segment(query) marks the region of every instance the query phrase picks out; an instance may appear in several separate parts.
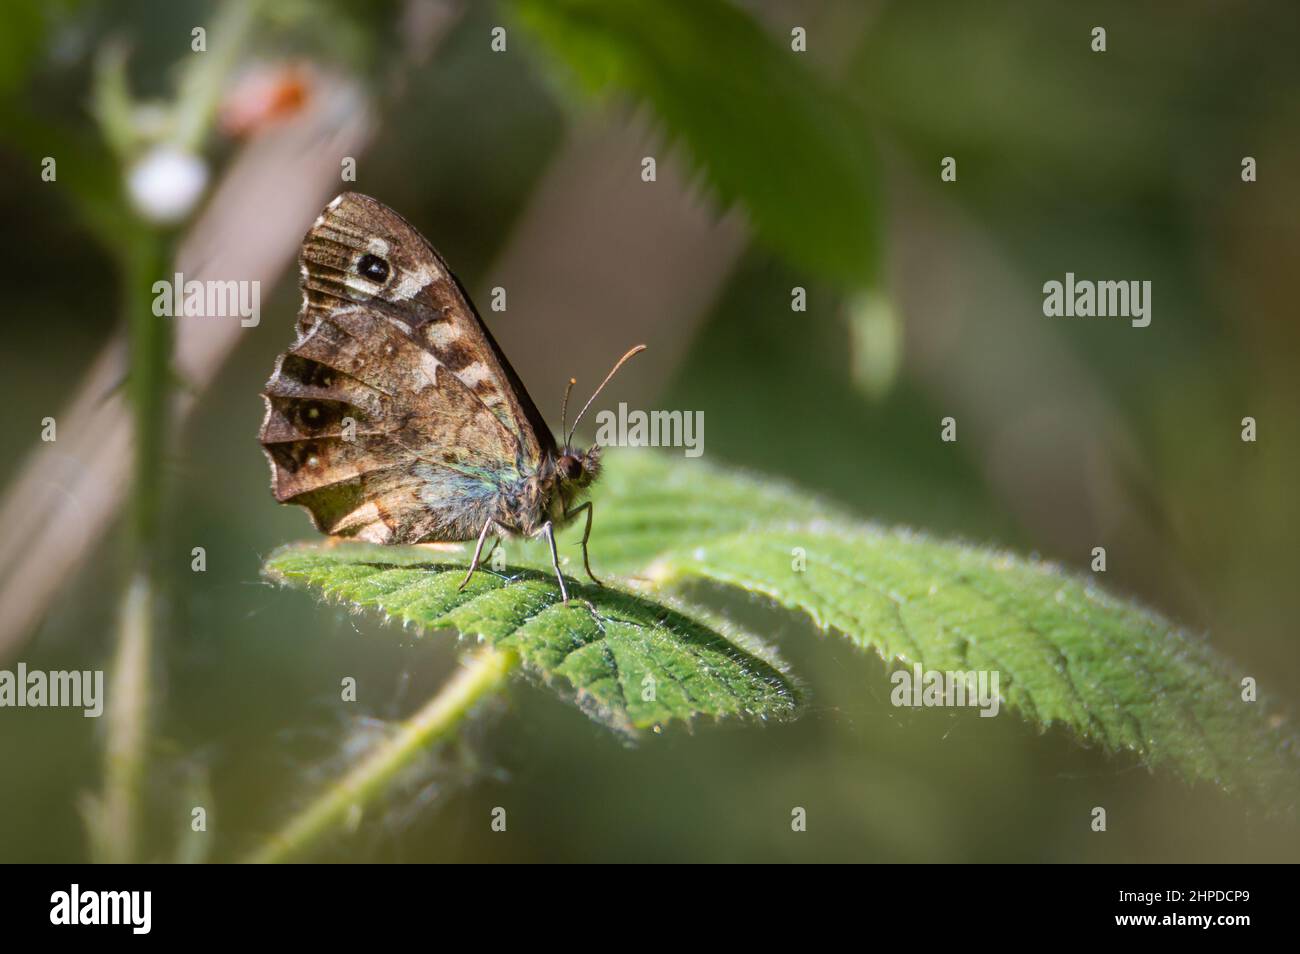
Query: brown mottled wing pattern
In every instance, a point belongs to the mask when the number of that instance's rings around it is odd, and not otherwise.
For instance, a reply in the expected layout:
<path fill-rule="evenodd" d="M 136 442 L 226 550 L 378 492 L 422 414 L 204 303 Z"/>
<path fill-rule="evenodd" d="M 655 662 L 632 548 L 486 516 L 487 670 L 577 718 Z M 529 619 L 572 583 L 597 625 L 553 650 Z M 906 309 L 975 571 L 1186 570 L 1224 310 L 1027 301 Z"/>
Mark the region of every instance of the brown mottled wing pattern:
<path fill-rule="evenodd" d="M 407 222 L 376 200 L 349 192 L 332 201 L 305 237 L 301 257 L 301 282 L 304 295 L 296 342 L 280 357 L 263 393 L 268 408 L 259 438 L 271 463 L 275 499 L 305 506 L 321 531 L 388 543 L 467 539 L 475 536 L 494 511 L 499 495 L 510 492 L 555 446 L 549 430 L 445 262 Z"/>
<path fill-rule="evenodd" d="M 526 458 L 535 463 L 543 450 L 554 450 L 554 442 L 548 427 L 451 270 L 427 240 L 401 216 L 373 198 L 356 193 L 345 193 L 332 201 L 305 238 L 301 254 L 303 304 L 298 327 L 304 333 L 317 318 L 351 302 L 387 301 L 409 314 L 409 332 L 474 393 L 523 441 Z M 357 274 L 356 262 L 366 254 L 376 255 L 391 267 L 383 288 Z"/>

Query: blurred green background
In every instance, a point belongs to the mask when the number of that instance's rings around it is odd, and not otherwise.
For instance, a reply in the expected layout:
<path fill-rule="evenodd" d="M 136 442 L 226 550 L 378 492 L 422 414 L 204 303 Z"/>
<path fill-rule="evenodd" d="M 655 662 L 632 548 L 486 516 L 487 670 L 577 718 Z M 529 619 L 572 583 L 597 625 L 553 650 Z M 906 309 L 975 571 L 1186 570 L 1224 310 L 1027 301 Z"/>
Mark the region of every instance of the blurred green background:
<path fill-rule="evenodd" d="M 644 339 L 652 350 L 599 403 L 703 410 L 706 460 L 780 476 L 877 520 L 1040 554 L 1084 570 L 1094 545 L 1107 547 L 1109 588 L 1158 608 L 1210 642 L 1288 708 L 1300 677 L 1296 559 L 1300 327 L 1292 282 L 1300 246 L 1300 20 L 1294 3 L 1054 4 L 986 2 L 289 3 L 259 7 L 218 85 L 223 106 L 197 148 L 213 182 L 191 217 L 161 233 L 169 249 L 185 244 L 196 221 L 216 221 L 219 249 L 280 231 L 298 237 L 333 193 L 352 187 L 395 207 L 433 241 L 483 307 L 493 285 L 508 289 L 508 311 L 483 315 L 551 421 L 569 374 L 591 386 L 625 346 Z M 1015 718 L 890 707 L 884 664 L 760 602 L 699 592 L 779 647 L 809 691 L 804 717 L 786 726 L 700 725 L 629 745 L 523 679 L 323 857 L 331 860 L 944 861 L 1296 861 L 1297 828 L 1260 806 L 1078 746 L 1062 732 L 1038 733 Z M 263 382 L 292 337 L 297 271 L 285 257 L 263 288 L 261 324 L 238 332 L 199 387 L 181 369 L 175 387 L 188 403 L 164 459 L 161 619 L 144 857 L 233 859 L 449 676 L 459 648 L 448 634 L 403 633 L 261 581 L 259 561 L 277 545 L 312 534 L 302 512 L 274 505 L 257 439 Z M 95 211 L 121 189 L 121 171 L 94 116 L 97 56 L 123 41 L 134 96 L 173 97 L 191 56 L 191 28 L 219 21 L 221 4 L 69 2 L 15 7 L 0 41 L 0 214 L 9 282 L 0 399 L 0 484 L 8 495 L 39 445 L 40 419 L 61 414 L 125 319 L 114 215 Z M 86 859 L 80 799 L 100 787 L 103 725 L 74 710 L 0 710 L 0 861 Z M 8 638 L 0 667 L 101 668 L 110 657 L 122 572 L 121 518 L 108 521 L 33 620 Z M 317 129 L 369 117 L 352 184 L 297 169 L 333 148 L 318 137 L 255 152 L 299 119 L 294 105 L 237 136 L 226 111 L 252 70 L 283 78 L 286 63 L 306 76 L 304 113 L 330 83 L 357 97 Z M 1153 323 L 1043 318 L 1041 286 L 1070 270 L 1081 278 L 1151 280 Z M 253 178 L 308 182 L 309 200 L 230 223 L 210 197 L 239 162 Z M 68 450 L 54 484 L 98 466 Z M 188 831 L 192 804 L 209 808 L 207 836 Z M 61 494 L 65 510 L 100 506 L 79 490 Z M 338 702 L 342 677 L 358 678 L 360 702 Z M 958 444 L 939 442 L 940 418 L 958 419 Z M 490 832 L 492 807 L 507 807 L 509 832 Z M 1109 832 L 1089 830 L 1095 805 L 1108 808 Z M 57 181 L 40 180 L 44 155 L 60 157 Z M 207 573 L 191 573 L 190 548 L 206 547 Z M 1257 444 L 1239 439 L 1245 415 L 1260 422 Z M 808 831 L 790 832 L 794 805 L 808 809 Z M 657 182 L 640 181 L 645 155 L 658 158 Z M 1258 182 L 1241 181 L 1242 157 L 1258 160 Z M 807 312 L 791 312 L 792 287 L 807 288 Z M 1107 52 L 1090 50 L 1092 27 L 1107 28 Z M 957 182 L 940 181 L 942 157 L 957 159 Z M 807 29 L 807 53 L 791 51 L 792 28 Z M 493 27 L 506 27 L 506 51 L 491 50 Z"/>

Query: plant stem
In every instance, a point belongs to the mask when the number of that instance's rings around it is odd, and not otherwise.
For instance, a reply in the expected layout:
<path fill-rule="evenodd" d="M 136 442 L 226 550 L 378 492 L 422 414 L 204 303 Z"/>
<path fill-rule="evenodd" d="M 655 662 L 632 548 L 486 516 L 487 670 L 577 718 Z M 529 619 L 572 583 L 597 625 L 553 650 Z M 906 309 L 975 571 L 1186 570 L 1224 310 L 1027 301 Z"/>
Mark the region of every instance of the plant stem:
<path fill-rule="evenodd" d="M 137 860 L 140 854 L 140 821 L 148 758 L 151 705 L 150 675 L 156 632 L 159 561 L 164 551 L 162 520 L 166 453 L 171 431 L 173 319 L 155 315 L 151 306 L 153 285 L 169 271 L 168 235 L 128 214 L 120 227 L 111 231 L 121 258 L 129 353 L 126 393 L 132 414 L 133 465 L 129 506 L 129 580 L 121 610 L 109 688 L 104 791 L 90 816 L 92 850 L 99 860 L 121 864 Z M 183 74 L 176 107 L 176 145 L 197 152 L 211 124 L 221 89 L 244 47 L 244 39 L 253 27 L 256 0 L 234 0 L 223 6 L 214 27 L 214 53 L 193 56 Z M 125 53 L 120 49 L 108 49 L 103 58 L 96 85 L 96 101 L 102 134 L 125 166 L 135 145 L 129 125 L 131 105 L 125 78 Z M 128 205 L 120 196 L 116 204 L 124 214 Z"/>
<path fill-rule="evenodd" d="M 147 758 L 151 696 L 149 682 L 154 639 L 157 589 L 155 572 L 158 555 L 163 462 L 169 424 L 169 384 L 172 337 L 169 319 L 153 315 L 150 305 L 150 285 L 164 273 L 165 239 L 151 230 L 140 228 L 125 237 L 124 256 L 125 307 L 130 335 L 130 357 L 127 390 L 133 414 L 133 462 L 130 525 L 129 580 L 122 603 L 108 693 L 104 793 L 92 825 L 91 837 L 97 859 L 112 863 L 126 863 L 138 859 L 141 806 Z"/>
<path fill-rule="evenodd" d="M 431 700 L 401 725 L 397 733 L 376 747 L 348 773 L 286 824 L 261 848 L 244 860 L 250 863 L 276 863 L 285 861 L 309 848 L 332 829 L 341 826 L 363 808 L 409 763 L 432 743 L 446 736 L 462 722 L 477 702 L 497 689 L 519 661 L 515 652 L 486 647 L 467 657 L 462 668 Z"/>
<path fill-rule="evenodd" d="M 132 560 L 135 571 L 150 573 L 157 555 L 161 498 L 164 482 L 164 450 L 168 439 L 173 335 L 171 319 L 153 314 L 150 291 L 154 282 L 164 277 L 167 261 L 164 239 L 151 229 L 142 228 L 127 252 L 125 279 L 128 284 L 127 308 L 130 346 L 130 356 L 127 389 L 134 416 L 133 439 L 134 455 L 131 498 Z"/>
<path fill-rule="evenodd" d="M 234 0 L 217 6 L 208 36 L 209 48 L 205 53 L 190 56 L 181 75 L 177 95 L 174 138 L 176 144 L 189 151 L 198 151 L 211 129 L 223 89 L 240 58 L 247 53 L 249 38 L 258 24 L 262 3 L 257 0 Z"/>
<path fill-rule="evenodd" d="M 105 756 L 105 789 L 101 804 L 91 826 L 96 860 L 111 863 L 125 863 L 134 859 L 138 845 L 139 809 L 146 761 L 147 731 L 150 698 L 148 678 L 153 638 L 153 606 L 152 581 L 145 573 L 134 576 L 126 590 L 120 611 L 118 641 L 108 688 L 107 737 Z"/>

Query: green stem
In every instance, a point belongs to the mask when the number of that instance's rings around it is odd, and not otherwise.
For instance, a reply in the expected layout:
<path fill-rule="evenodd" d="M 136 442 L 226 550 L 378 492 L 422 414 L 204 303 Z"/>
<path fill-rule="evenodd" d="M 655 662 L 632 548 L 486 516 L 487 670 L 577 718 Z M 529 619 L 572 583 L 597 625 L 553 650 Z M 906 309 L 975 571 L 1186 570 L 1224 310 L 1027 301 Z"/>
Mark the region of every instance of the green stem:
<path fill-rule="evenodd" d="M 131 496 L 132 562 L 135 569 L 149 571 L 157 551 L 161 497 L 164 486 L 164 458 L 169 429 L 171 358 L 173 343 L 172 318 L 153 315 L 151 290 L 154 282 L 166 278 L 167 262 L 164 238 L 152 230 L 142 227 L 126 253 L 127 307 L 130 349 L 127 389 L 133 413 L 133 467 Z"/>
<path fill-rule="evenodd" d="M 401 725 L 397 733 L 376 747 L 348 773 L 291 820 L 261 848 L 244 860 L 250 863 L 280 863 L 300 854 L 312 846 L 331 830 L 340 827 L 353 818 L 408 764 L 432 743 L 446 736 L 461 723 L 478 701 L 496 690 L 519 662 L 517 653 L 487 647 L 468 657 L 463 668 L 424 706 Z"/>
<path fill-rule="evenodd" d="M 223 89 L 235 67 L 248 50 L 250 37 L 259 21 L 260 3 L 255 0 L 232 0 L 217 6 L 207 37 L 208 49 L 205 53 L 192 53 L 179 83 L 173 140 L 176 144 L 189 151 L 199 151 L 212 125 Z"/>
<path fill-rule="evenodd" d="M 130 509 L 129 581 L 122 604 L 108 692 L 104 793 L 90 831 L 96 856 L 107 863 L 126 863 L 138 859 L 141 809 L 149 741 L 150 671 L 154 640 L 157 587 L 155 571 L 160 545 L 160 499 L 163 488 L 162 474 L 169 423 L 172 334 L 170 319 L 152 314 L 151 284 L 163 276 L 166 260 L 164 237 L 150 230 L 139 228 L 124 237 L 125 307 L 130 337 L 130 356 L 127 391 L 133 415 L 133 461 Z"/>
<path fill-rule="evenodd" d="M 153 283 L 169 277 L 168 235 L 127 216 L 120 229 L 109 230 L 121 251 L 129 350 L 126 391 L 132 414 L 133 457 L 129 509 L 129 584 L 123 601 L 109 687 L 104 791 L 91 816 L 92 849 L 99 860 L 120 863 L 137 860 L 141 853 L 140 822 L 148 758 L 151 706 L 150 671 L 156 636 L 157 571 L 164 544 L 161 514 L 166 482 L 164 472 L 170 431 L 173 319 L 152 313 Z M 253 26 L 256 0 L 234 0 L 223 6 L 214 23 L 213 53 L 195 54 L 184 73 L 177 99 L 175 141 L 188 150 L 197 151 L 209 127 L 224 83 L 245 47 L 244 40 Z M 103 134 L 124 165 L 137 145 L 129 128 L 131 103 L 125 77 L 125 54 L 118 48 L 104 53 L 96 87 L 97 111 Z M 117 202 L 124 213 L 128 204 Z"/>
<path fill-rule="evenodd" d="M 149 670 L 153 637 L 153 604 L 152 581 L 142 572 L 132 579 L 126 591 L 120 612 L 118 641 L 108 688 L 107 737 L 105 756 L 105 790 L 99 811 L 91 827 L 96 860 L 111 863 L 127 863 L 136 857 L 139 837 L 140 807 L 146 761 L 148 716 L 150 703 Z"/>

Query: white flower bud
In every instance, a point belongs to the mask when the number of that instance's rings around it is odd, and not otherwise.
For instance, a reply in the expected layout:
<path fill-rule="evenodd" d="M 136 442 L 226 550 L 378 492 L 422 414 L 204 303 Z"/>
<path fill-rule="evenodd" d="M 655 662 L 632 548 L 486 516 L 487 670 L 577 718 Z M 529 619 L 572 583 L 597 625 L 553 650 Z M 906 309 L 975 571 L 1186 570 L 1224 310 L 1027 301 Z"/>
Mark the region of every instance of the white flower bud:
<path fill-rule="evenodd" d="M 131 202 L 141 215 L 156 224 L 170 224 L 180 221 L 189 213 L 203 192 L 208 178 L 208 169 L 203 160 L 192 153 L 167 145 L 160 145 L 152 148 L 137 160 L 127 172 L 127 184 Z"/>

